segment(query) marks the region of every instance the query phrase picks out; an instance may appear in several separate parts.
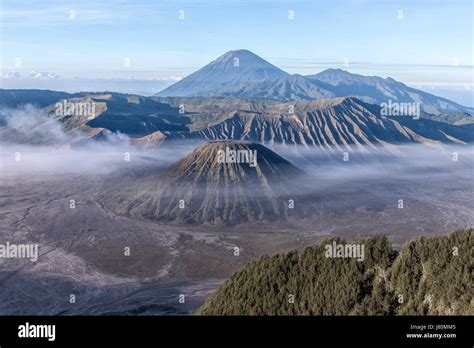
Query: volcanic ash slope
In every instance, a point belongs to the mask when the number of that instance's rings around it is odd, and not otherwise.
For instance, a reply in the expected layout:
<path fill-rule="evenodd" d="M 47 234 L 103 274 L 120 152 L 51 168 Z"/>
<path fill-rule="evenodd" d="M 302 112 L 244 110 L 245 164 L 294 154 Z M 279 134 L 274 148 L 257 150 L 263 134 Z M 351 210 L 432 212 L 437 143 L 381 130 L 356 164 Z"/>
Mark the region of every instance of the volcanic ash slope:
<path fill-rule="evenodd" d="M 151 175 L 134 181 L 128 188 L 121 188 L 117 185 L 104 196 L 105 204 L 113 209 L 116 213 L 138 218 L 142 217 L 158 221 L 183 223 L 226 224 L 234 225 L 251 222 L 269 222 L 284 219 L 296 214 L 290 201 L 303 191 L 301 184 L 304 173 L 279 155 L 260 144 L 228 141 L 215 141 L 198 146 L 193 152 L 169 167 L 162 175 L 156 176 Z M 233 161 L 231 153 L 238 156 Z"/>

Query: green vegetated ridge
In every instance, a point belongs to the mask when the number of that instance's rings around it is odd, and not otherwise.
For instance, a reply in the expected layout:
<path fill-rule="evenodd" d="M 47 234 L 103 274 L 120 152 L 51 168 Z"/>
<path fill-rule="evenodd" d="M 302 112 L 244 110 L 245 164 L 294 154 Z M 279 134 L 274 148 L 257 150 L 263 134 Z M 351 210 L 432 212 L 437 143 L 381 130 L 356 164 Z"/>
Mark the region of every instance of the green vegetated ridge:
<path fill-rule="evenodd" d="M 246 265 L 243 269 L 233 274 L 204 304 L 196 313 L 202 315 L 474 315 L 474 306 L 472 281 L 473 269 L 473 229 L 456 231 L 447 236 L 423 237 L 406 243 L 399 252 L 393 249 L 385 235 L 378 235 L 354 242 L 364 244 L 365 257 L 363 261 L 359 261 L 355 258 L 331 258 L 325 256 L 325 245 L 335 242 L 343 244 L 347 242 L 338 237 L 332 237 L 323 241 L 318 245 L 307 247 L 301 252 L 292 252 L 263 257 Z"/>

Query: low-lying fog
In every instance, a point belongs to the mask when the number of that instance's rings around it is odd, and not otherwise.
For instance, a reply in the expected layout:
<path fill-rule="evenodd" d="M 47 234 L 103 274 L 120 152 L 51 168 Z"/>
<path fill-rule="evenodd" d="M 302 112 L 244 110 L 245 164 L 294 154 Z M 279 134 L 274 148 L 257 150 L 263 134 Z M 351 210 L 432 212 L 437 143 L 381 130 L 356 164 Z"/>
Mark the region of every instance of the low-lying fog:
<path fill-rule="evenodd" d="M 368 181 L 379 179 L 410 179 L 421 178 L 426 181 L 433 177 L 444 178 L 448 180 L 466 180 L 465 184 L 473 184 L 472 179 L 474 172 L 474 153 L 470 145 L 451 146 L 437 149 L 421 145 L 398 145 L 399 154 L 392 154 L 383 149 L 367 149 L 371 151 L 332 149 L 332 159 L 327 158 L 328 151 L 317 148 L 284 147 L 279 145 L 270 148 L 311 176 L 327 182 Z M 154 150 L 142 150 L 124 143 L 92 143 L 81 147 L 33 145 L 5 143 L 0 144 L 0 159 L 1 175 L 3 179 L 21 176 L 32 176 L 36 178 L 69 174 L 102 175 L 116 172 L 123 169 L 146 167 L 166 168 L 174 162 L 192 152 L 198 143 L 194 142 L 164 145 Z"/>
<path fill-rule="evenodd" d="M 448 180 L 460 180 L 465 179 L 467 183 L 473 184 L 472 179 L 474 172 L 474 152 L 471 145 L 464 145 L 432 147 L 420 144 L 412 145 L 397 145 L 395 153 L 392 148 L 379 148 L 367 147 L 349 151 L 341 148 L 328 150 L 300 148 L 286 148 L 282 146 L 274 146 L 273 149 L 309 174 L 321 180 L 332 182 L 361 181 L 369 181 L 379 179 L 387 180 L 394 179 L 413 179 L 420 178 L 427 181 L 432 177 L 442 177 Z M 329 152 L 332 158 L 327 157 Z"/>

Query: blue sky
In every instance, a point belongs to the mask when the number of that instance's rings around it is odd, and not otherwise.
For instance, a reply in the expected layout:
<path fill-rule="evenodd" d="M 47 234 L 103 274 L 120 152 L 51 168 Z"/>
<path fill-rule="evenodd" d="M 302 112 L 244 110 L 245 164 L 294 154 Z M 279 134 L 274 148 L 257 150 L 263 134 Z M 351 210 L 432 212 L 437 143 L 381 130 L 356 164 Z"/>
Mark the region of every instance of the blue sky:
<path fill-rule="evenodd" d="M 312 74 L 330 67 L 337 67 L 362 74 L 388 76 L 414 84 L 472 84 L 473 64 L 473 6 L 471 0 L 418 0 L 396 1 L 382 0 L 272 1 L 268 0 L 210 1 L 143 1 L 104 1 L 2 0 L 1 11 L 2 70 L 36 70 L 53 72 L 63 76 L 100 77 L 167 78 L 186 75 L 231 49 L 246 48 L 290 73 Z M 21 58 L 21 68 L 15 67 L 15 57 Z M 290 10 L 294 11 L 294 20 L 288 19 Z M 129 58 L 130 66 L 124 66 L 125 58 Z M 180 10 L 184 10 L 184 19 L 179 18 Z M 69 17 L 74 10 L 75 20 Z"/>

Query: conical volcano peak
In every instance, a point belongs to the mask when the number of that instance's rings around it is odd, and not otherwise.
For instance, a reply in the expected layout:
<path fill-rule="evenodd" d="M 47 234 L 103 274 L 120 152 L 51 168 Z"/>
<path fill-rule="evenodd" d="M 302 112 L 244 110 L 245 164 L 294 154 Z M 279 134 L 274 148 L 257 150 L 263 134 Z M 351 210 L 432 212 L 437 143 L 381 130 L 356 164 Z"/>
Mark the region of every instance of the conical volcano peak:
<path fill-rule="evenodd" d="M 231 141 L 226 140 L 224 141 L 213 141 L 200 145 L 190 154 L 174 164 L 168 170 L 167 175 L 172 178 L 187 177 L 187 173 L 196 173 L 200 176 L 217 178 L 226 177 L 226 183 L 235 180 L 241 182 L 259 180 L 258 177 L 266 177 L 268 180 L 288 178 L 295 176 L 302 175 L 303 173 L 286 160 L 268 148 L 260 144 L 251 142 Z"/>
<path fill-rule="evenodd" d="M 264 60 L 252 52 L 248 50 L 244 49 L 239 49 L 237 50 L 230 50 L 226 52 L 217 58 L 216 59 L 215 61 L 220 61 L 235 57 L 247 57 L 253 59 L 260 60 Z"/>
<path fill-rule="evenodd" d="M 257 55 L 249 50 L 245 49 L 238 49 L 234 50 L 230 50 L 225 53 L 224 54 L 224 55 L 229 54 L 248 54 L 256 57 L 259 58 L 261 58 L 257 56 Z"/>
<path fill-rule="evenodd" d="M 287 73 L 258 56 L 250 51 L 241 49 L 242 50 L 229 51 L 219 57 L 204 67 L 183 79 L 159 93 L 159 96 L 213 96 L 216 90 L 225 90 L 230 88 L 233 92 L 253 84 L 261 82 L 275 81 L 287 77 Z"/>
<path fill-rule="evenodd" d="M 208 83 L 217 82 L 241 81 L 246 82 L 252 82 L 270 80 L 276 80 L 288 76 L 288 74 L 255 54 L 248 50 L 237 50 L 229 51 L 219 57 L 195 73 L 189 76 L 195 78 L 206 78 Z"/>
<path fill-rule="evenodd" d="M 297 184 L 305 174 L 276 153 L 261 144 L 229 141 L 214 141 L 198 146 L 194 151 L 175 163 L 161 177 L 151 177 L 141 182 L 136 182 L 126 197 L 114 197 L 109 200 L 115 202 L 115 211 L 120 214 L 147 218 L 159 221 L 175 221 L 180 223 L 239 224 L 250 222 L 267 221 L 286 219 L 290 213 L 287 200 L 294 199 L 298 189 Z"/>
<path fill-rule="evenodd" d="M 258 67 L 263 68 L 270 69 L 282 72 L 281 76 L 286 76 L 287 74 L 278 68 L 257 55 L 250 51 L 243 49 L 238 50 L 232 50 L 225 53 L 212 62 L 210 63 L 231 63 L 231 67 L 237 67 L 244 66 L 256 68 Z"/>

